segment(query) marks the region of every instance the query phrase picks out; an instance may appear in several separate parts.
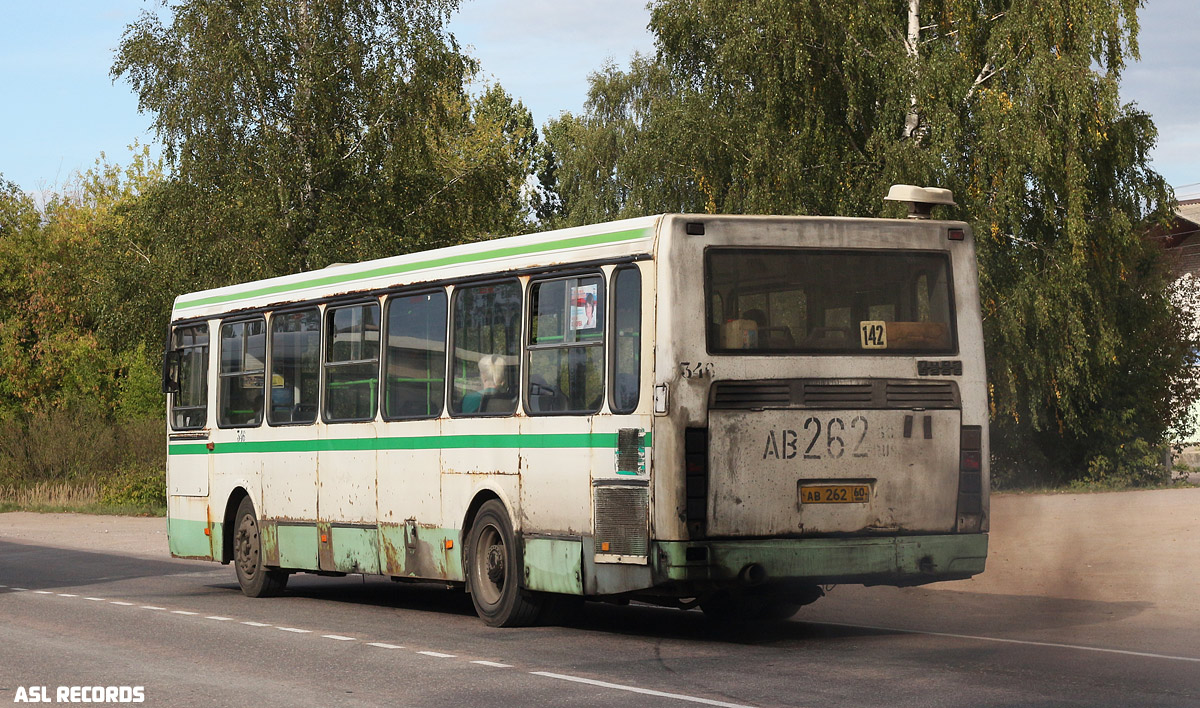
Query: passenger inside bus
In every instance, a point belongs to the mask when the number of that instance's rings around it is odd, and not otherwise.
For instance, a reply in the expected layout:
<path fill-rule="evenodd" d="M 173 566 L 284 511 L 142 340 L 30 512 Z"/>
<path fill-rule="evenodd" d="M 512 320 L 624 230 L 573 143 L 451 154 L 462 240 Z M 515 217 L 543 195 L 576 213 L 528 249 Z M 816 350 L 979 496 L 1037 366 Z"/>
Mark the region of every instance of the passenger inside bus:
<path fill-rule="evenodd" d="M 462 406 L 462 413 L 472 413 L 496 411 L 508 411 L 511 407 L 511 399 L 506 398 L 507 368 L 502 355 L 481 355 L 478 362 L 480 385 L 479 390 L 467 392 L 463 397 Z M 496 405 L 490 405 L 494 401 Z"/>

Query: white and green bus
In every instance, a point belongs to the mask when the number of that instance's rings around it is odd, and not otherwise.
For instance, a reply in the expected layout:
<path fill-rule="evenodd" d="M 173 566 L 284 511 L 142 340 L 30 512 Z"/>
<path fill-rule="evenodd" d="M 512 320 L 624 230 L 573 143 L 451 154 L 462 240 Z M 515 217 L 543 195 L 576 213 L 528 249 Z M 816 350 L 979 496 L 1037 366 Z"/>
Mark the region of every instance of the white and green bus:
<path fill-rule="evenodd" d="M 583 598 L 693 607 L 723 618 L 784 617 L 821 596 L 827 583 L 911 585 L 972 576 L 985 568 L 988 520 L 987 400 L 973 236 L 966 223 L 928 220 L 669 214 L 468 244 L 182 295 L 174 302 L 163 378 L 168 397 L 168 528 L 172 556 L 234 563 L 240 587 L 250 597 L 279 593 L 292 573 L 363 574 L 464 585 L 487 624 L 532 624 Z M 911 189 L 915 212 L 950 198 L 941 190 Z"/>

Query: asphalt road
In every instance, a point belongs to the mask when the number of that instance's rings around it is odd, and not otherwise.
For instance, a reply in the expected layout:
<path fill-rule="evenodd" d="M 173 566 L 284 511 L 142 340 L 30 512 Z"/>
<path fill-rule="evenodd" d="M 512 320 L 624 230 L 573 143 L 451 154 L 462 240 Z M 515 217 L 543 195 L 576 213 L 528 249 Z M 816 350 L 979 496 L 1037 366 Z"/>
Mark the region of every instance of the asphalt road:
<path fill-rule="evenodd" d="M 58 686 L 143 686 L 146 705 L 163 706 L 725 706 L 1200 706 L 1200 630 L 1195 615 L 1137 601 L 1103 602 L 947 590 L 838 587 L 787 623 L 729 628 L 711 624 L 701 613 L 640 606 L 589 605 L 572 627 L 494 630 L 475 619 L 468 596 L 439 586 L 399 584 L 377 579 L 294 576 L 285 597 L 254 600 L 240 595 L 229 566 L 0 542 L 0 703 L 12 703 L 31 686 L 47 686 L 53 701 Z"/>

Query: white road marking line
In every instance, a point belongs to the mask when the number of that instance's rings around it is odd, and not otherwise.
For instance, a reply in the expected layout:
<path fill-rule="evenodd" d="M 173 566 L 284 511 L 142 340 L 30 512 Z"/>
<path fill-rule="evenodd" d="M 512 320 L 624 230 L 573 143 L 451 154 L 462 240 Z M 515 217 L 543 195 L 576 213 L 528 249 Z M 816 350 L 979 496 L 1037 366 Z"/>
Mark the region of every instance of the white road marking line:
<path fill-rule="evenodd" d="M 36 594 L 48 595 L 53 594 L 55 594 L 50 591 L 40 590 L 34 590 L 33 592 Z"/>
<path fill-rule="evenodd" d="M 83 599 L 90 601 L 105 601 L 105 599 L 104 598 L 94 597 L 86 597 Z"/>
<path fill-rule="evenodd" d="M 217 621 L 231 621 L 232 618 L 221 616 L 207 616 L 204 618 Z"/>
<path fill-rule="evenodd" d="M 199 614 L 196 612 L 179 610 L 175 610 L 170 613 L 182 615 L 194 616 Z"/>
<path fill-rule="evenodd" d="M 13 589 L 15 591 L 27 591 L 27 588 L 15 587 L 10 588 Z"/>
<path fill-rule="evenodd" d="M 355 638 L 346 636 L 338 635 L 328 634 L 326 635 L 322 635 L 321 634 L 322 638 L 327 638 L 340 641 L 357 641 Z"/>
<path fill-rule="evenodd" d="M 455 658 L 456 655 L 438 652 L 430 651 L 418 651 L 417 653 L 424 655 L 433 657 L 438 658 Z"/>
<path fill-rule="evenodd" d="M 165 607 L 146 605 L 144 605 L 139 607 L 142 609 L 155 610 L 159 611 L 166 610 Z"/>
<path fill-rule="evenodd" d="M 513 666 L 505 664 L 496 662 L 480 660 L 470 661 L 470 663 L 498 668 L 510 668 Z"/>
<path fill-rule="evenodd" d="M 240 623 L 242 624 L 255 627 L 269 627 L 273 625 L 265 623 L 250 621 L 244 621 Z"/>
<path fill-rule="evenodd" d="M 111 604 L 113 604 L 121 606 L 132 606 L 133 604 L 134 603 L 119 601 L 110 601 Z"/>
<path fill-rule="evenodd" d="M 0 588 L 7 588 L 8 586 L 0 584 Z"/>
<path fill-rule="evenodd" d="M 284 627 L 276 627 L 282 631 L 296 633 L 309 633 L 312 631 L 310 630 L 296 628 Z"/>
<path fill-rule="evenodd" d="M 61 593 L 57 593 L 58 596 L 63 597 L 78 597 L 78 595 L 74 594 Z"/>
<path fill-rule="evenodd" d="M 613 689 L 627 691 L 640 694 L 680 700 L 707 705 L 720 706 L 724 708 L 754 708 L 743 704 L 739 704 L 659 691 L 566 675 L 548 672 L 535 671 L 529 673 L 536 675 Z"/>
<path fill-rule="evenodd" d="M 372 642 L 367 645 L 380 648 L 389 649 L 403 649 L 404 647 L 402 646 L 384 643 Z"/>
<path fill-rule="evenodd" d="M 909 634 L 922 635 L 992 642 L 1066 649 L 1170 660 L 1200 663 L 1200 658 L 1160 654 L 1154 653 L 1070 644 L 983 636 L 896 628 L 833 622 L 812 622 L 817 624 Z"/>

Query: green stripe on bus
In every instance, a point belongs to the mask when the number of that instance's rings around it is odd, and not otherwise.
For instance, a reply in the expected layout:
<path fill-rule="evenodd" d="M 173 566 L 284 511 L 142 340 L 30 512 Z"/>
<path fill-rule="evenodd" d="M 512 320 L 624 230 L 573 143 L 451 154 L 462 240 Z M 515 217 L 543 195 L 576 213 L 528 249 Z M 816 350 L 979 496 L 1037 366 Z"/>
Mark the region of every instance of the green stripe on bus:
<path fill-rule="evenodd" d="M 169 445 L 168 454 L 173 455 L 192 455 L 250 453 L 360 451 L 375 450 L 489 449 L 544 448 L 592 448 L 613 449 L 617 447 L 618 435 L 614 433 L 566 433 L 562 434 L 496 434 L 367 438 L 320 439 L 265 441 L 225 442 L 213 443 L 213 450 L 209 450 L 206 443 L 181 443 Z M 651 447 L 651 436 L 648 432 L 645 436 L 645 447 Z"/>
<path fill-rule="evenodd" d="M 410 263 L 379 267 L 358 272 L 321 276 L 295 283 L 264 286 L 239 292 L 182 300 L 176 303 L 176 309 L 185 309 L 324 286 L 343 284 L 359 280 L 403 274 L 413 271 L 547 251 L 595 245 L 605 245 L 625 241 L 652 237 L 653 227 L 644 227 L 624 231 L 569 238 L 551 242 L 504 247 L 482 252 L 449 256 Z"/>

